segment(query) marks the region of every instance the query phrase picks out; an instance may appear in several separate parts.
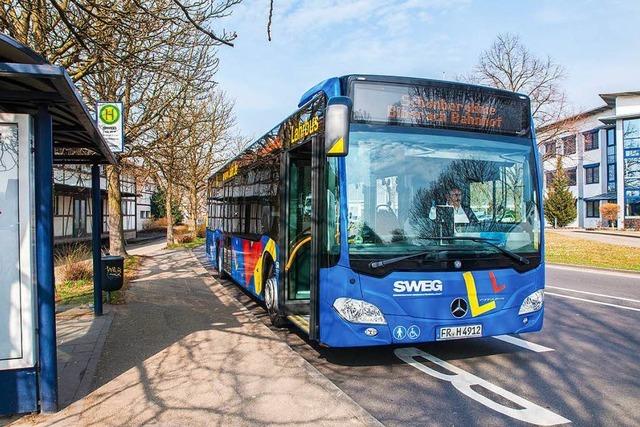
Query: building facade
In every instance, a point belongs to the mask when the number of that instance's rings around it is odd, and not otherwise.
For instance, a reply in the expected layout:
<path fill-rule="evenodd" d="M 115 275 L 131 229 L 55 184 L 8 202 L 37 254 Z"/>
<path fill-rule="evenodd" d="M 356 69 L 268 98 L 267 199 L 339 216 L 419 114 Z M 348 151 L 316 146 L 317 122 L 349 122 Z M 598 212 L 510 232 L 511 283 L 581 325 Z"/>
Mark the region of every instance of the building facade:
<path fill-rule="evenodd" d="M 151 179 L 141 179 L 137 181 L 136 201 L 137 221 L 136 225 L 137 231 L 144 231 L 153 221 L 151 214 L 151 199 L 153 194 L 156 190 L 156 185 Z"/>
<path fill-rule="evenodd" d="M 91 208 L 91 168 L 83 165 L 68 165 L 54 167 L 54 203 L 53 210 L 54 240 L 56 244 L 70 243 L 89 240 L 91 236 L 92 213 Z M 156 186 L 149 180 L 139 180 L 130 175 L 123 173 L 121 177 L 121 183 L 123 226 L 125 239 L 132 239 L 137 237 L 137 232 L 143 230 L 144 221 L 150 221 L 150 198 Z M 109 215 L 107 197 L 106 175 L 102 169 L 101 174 L 100 185 L 102 201 L 102 232 L 104 237 L 108 237 L 108 219 Z"/>
<path fill-rule="evenodd" d="M 563 168 L 569 181 L 570 190 L 576 198 L 578 216 L 569 227 L 593 228 L 612 225 L 620 229 L 628 228 L 635 229 L 640 228 L 640 92 L 621 92 L 600 95 L 605 105 L 538 130 L 540 140 L 547 140 L 540 148 L 543 159 L 544 176 L 543 185 L 545 193 L 554 176 L 557 165 L 557 157 L 561 156 Z M 618 219 L 612 224 L 601 218 L 600 207 L 604 203 L 616 203 L 620 208 Z"/>

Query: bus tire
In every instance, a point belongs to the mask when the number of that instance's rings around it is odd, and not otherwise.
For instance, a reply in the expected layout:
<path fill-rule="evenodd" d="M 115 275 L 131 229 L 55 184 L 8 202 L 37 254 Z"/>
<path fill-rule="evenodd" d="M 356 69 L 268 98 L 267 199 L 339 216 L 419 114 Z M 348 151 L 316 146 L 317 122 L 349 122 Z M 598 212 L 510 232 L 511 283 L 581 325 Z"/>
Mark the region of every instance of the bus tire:
<path fill-rule="evenodd" d="M 225 279 L 229 277 L 224 271 L 223 266 L 223 248 L 219 245 L 218 244 L 217 251 L 217 263 L 218 277 L 221 279 Z"/>
<path fill-rule="evenodd" d="M 288 324 L 286 317 L 281 314 L 278 309 L 278 304 L 277 287 L 278 289 L 277 279 L 275 276 L 275 270 L 272 262 L 269 262 L 266 269 L 267 273 L 265 277 L 263 288 L 265 305 L 272 325 L 276 327 L 281 328 Z"/>

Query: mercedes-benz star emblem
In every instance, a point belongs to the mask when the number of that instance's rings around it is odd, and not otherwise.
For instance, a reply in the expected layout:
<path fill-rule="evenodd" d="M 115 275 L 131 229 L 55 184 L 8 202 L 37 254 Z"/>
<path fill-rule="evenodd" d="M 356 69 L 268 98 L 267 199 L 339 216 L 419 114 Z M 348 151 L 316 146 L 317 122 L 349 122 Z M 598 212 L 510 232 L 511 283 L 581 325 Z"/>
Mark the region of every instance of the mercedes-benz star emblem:
<path fill-rule="evenodd" d="M 466 300 L 462 298 L 456 298 L 451 304 L 451 312 L 453 316 L 457 318 L 461 318 L 465 316 L 467 312 L 468 308 L 468 305 Z"/>

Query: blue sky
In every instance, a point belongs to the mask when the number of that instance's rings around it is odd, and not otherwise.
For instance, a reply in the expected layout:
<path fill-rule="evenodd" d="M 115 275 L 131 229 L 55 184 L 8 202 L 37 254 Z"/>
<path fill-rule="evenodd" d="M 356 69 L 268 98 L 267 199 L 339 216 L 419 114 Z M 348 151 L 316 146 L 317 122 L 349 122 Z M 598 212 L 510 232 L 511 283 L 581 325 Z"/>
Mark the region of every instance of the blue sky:
<path fill-rule="evenodd" d="M 329 77 L 352 73 L 386 74 L 451 79 L 472 69 L 482 50 L 490 46 L 497 33 L 505 32 L 518 34 L 526 46 L 539 57 L 549 55 L 566 69 L 567 77 L 563 83 L 573 110 L 577 111 L 602 105 L 598 93 L 640 89 L 640 0 L 621 1 L 481 0 L 275 0 L 271 42 L 267 41 L 266 28 L 269 0 L 246 0 L 222 23 L 227 30 L 234 30 L 239 34 L 234 48 L 219 48 L 220 67 L 215 79 L 235 102 L 239 133 L 251 137 L 259 136 L 294 111 L 301 95 L 314 84 Z"/>

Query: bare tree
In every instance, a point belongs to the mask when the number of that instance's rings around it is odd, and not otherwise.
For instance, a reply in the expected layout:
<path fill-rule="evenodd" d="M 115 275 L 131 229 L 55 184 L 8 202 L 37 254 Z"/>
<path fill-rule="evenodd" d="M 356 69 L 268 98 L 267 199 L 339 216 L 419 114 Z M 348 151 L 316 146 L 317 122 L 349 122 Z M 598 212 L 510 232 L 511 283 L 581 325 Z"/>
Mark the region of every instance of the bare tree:
<path fill-rule="evenodd" d="M 542 58 L 537 57 L 525 46 L 517 35 L 507 33 L 498 35 L 490 48 L 482 52 L 477 64 L 471 73 L 461 77 L 466 81 L 525 94 L 530 97 L 532 106 L 532 114 L 536 128 L 547 126 L 568 116 L 566 96 L 560 85 L 565 76 L 565 70 L 549 56 Z M 555 138 L 555 135 L 548 135 L 549 138 Z"/>
<path fill-rule="evenodd" d="M 159 188 L 165 192 L 165 207 L 167 223 L 167 244 L 174 243 L 172 204 L 181 198 L 176 183 L 181 172 L 182 154 L 182 146 L 187 137 L 188 126 L 185 126 L 184 114 L 187 110 L 185 98 L 180 102 L 174 103 L 149 134 L 150 139 L 147 146 L 147 153 L 144 157 L 146 164 L 157 172 Z"/>
<path fill-rule="evenodd" d="M 232 32 L 214 30 L 214 24 L 221 18 L 228 15 L 239 0 L 218 0 L 205 2 L 197 0 L 7 0 L 0 4 L 0 28 L 19 41 L 32 47 L 49 61 L 63 66 L 80 86 L 82 93 L 90 106 L 97 100 L 123 101 L 125 108 L 125 139 L 128 149 L 121 157 L 132 157 L 144 152 L 143 145 L 150 139 L 143 136 L 154 128 L 168 108 L 181 97 L 196 95 L 186 89 L 190 86 L 206 93 L 214 84 L 212 78 L 217 66 L 214 47 L 220 45 L 232 46 L 236 35 Z M 120 166 L 107 166 L 109 202 L 110 252 L 116 254 L 125 254 L 120 187 Z"/>
<path fill-rule="evenodd" d="M 202 215 L 205 204 L 207 182 L 206 179 L 216 167 L 221 166 L 233 153 L 227 148 L 234 143 L 234 137 L 231 131 L 235 124 L 235 118 L 233 114 L 233 103 L 224 92 L 215 91 L 206 100 L 194 103 L 189 109 L 189 125 L 186 138 L 180 145 L 180 150 L 182 151 L 181 168 L 182 173 L 177 176 L 176 184 L 186 191 L 186 206 L 189 220 L 188 224 L 190 229 L 195 232 L 199 219 Z"/>
<path fill-rule="evenodd" d="M 214 30 L 214 24 L 231 13 L 232 8 L 242 0 L 215 0 L 209 1 L 185 0 L 5 0 L 0 5 L 0 29 L 37 51 L 49 61 L 65 67 L 74 81 L 82 80 L 85 76 L 98 72 L 98 65 L 106 63 L 118 64 L 136 58 L 138 51 L 126 51 L 114 49 L 114 43 L 127 38 L 139 40 L 141 48 L 155 51 L 162 48 L 166 41 L 166 30 L 173 28 L 187 28 L 195 30 L 207 37 L 213 44 L 232 46 L 236 36 L 235 32 L 219 31 Z"/>
<path fill-rule="evenodd" d="M 110 66 L 110 72 L 87 78 L 87 82 L 84 86 L 87 90 L 87 97 L 114 99 L 120 100 L 124 103 L 126 112 L 125 138 L 128 143 L 122 158 L 146 157 L 147 152 L 146 147 L 154 129 L 166 114 L 185 99 L 192 99 L 202 95 L 201 91 L 207 93 L 214 85 L 213 76 L 217 68 L 217 60 L 211 52 L 212 47 L 198 32 L 180 31 L 173 34 L 172 40 L 158 53 L 148 51 L 142 57 L 140 63 L 129 66 Z M 111 187 L 109 210 L 117 213 L 110 217 L 110 248 L 112 253 L 124 253 L 124 245 L 121 216 L 117 214 L 120 208 L 117 188 L 114 183 Z M 116 165 L 108 167 L 110 180 L 119 181 L 119 169 Z"/>
<path fill-rule="evenodd" d="M 267 28 L 267 32 L 268 40 L 271 41 L 271 36 L 272 20 L 274 5 L 274 1 L 270 0 L 269 6 L 269 10 Z"/>

